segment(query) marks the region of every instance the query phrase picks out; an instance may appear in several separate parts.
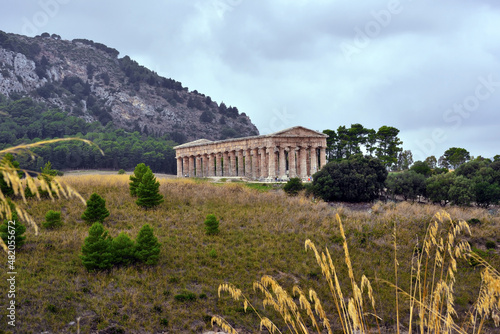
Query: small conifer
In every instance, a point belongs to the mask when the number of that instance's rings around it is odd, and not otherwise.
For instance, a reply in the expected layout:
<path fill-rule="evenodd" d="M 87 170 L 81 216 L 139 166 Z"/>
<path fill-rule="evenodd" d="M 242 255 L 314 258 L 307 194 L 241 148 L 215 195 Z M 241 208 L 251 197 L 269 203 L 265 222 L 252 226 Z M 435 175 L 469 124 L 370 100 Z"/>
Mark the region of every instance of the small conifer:
<path fill-rule="evenodd" d="M 10 207 L 11 213 L 11 220 L 4 219 L 3 223 L 0 226 L 0 236 L 6 245 L 11 245 L 13 240 L 15 241 L 15 248 L 18 249 L 24 244 L 26 236 L 23 236 L 26 230 L 26 226 L 18 219 L 17 213 L 15 209 L 15 206 L 8 198 L 7 201 Z M 8 238 L 13 235 L 9 233 L 9 225 L 11 226 L 11 231 L 14 230 L 14 238 Z M 4 211 L 2 217 L 7 216 Z M 14 223 L 9 224 L 9 221 Z"/>
<path fill-rule="evenodd" d="M 128 265 L 135 262 L 135 246 L 134 242 L 125 232 L 121 232 L 117 237 L 112 240 L 113 264 L 118 265 Z"/>
<path fill-rule="evenodd" d="M 151 170 L 150 170 L 145 173 L 139 186 L 137 190 L 138 200 L 137 198 L 136 204 L 146 209 L 154 207 L 160 204 L 164 201 L 163 196 L 159 193 L 159 189 L 160 183 L 156 179 Z"/>
<path fill-rule="evenodd" d="M 141 229 L 136 239 L 135 256 L 137 260 L 147 265 L 152 265 L 157 264 L 159 258 L 160 248 L 161 244 L 158 242 L 157 237 L 153 233 L 153 229 L 148 225 L 150 224 L 145 224 Z"/>
<path fill-rule="evenodd" d="M 61 217 L 61 211 L 56 211 L 50 210 L 46 213 L 45 217 L 45 221 L 41 223 L 43 227 L 48 229 L 52 229 L 57 228 L 62 226 L 63 224 Z"/>
<path fill-rule="evenodd" d="M 93 193 L 90 198 L 87 202 L 87 208 L 82 215 L 81 218 L 89 224 L 96 222 L 103 223 L 104 219 L 109 216 L 110 212 L 105 208 L 106 201 L 102 197 L 95 193 Z"/>
<path fill-rule="evenodd" d="M 82 253 L 80 256 L 83 264 L 88 271 L 108 269 L 112 267 L 113 263 L 112 244 L 112 240 L 107 231 L 105 231 L 103 225 L 97 221 L 90 228 L 88 237 L 86 238 L 82 247 Z"/>
<path fill-rule="evenodd" d="M 204 220 L 206 234 L 209 235 L 214 235 L 219 233 L 219 220 L 217 220 L 216 216 L 212 214 L 208 214 L 210 215 L 207 215 L 205 221 Z"/>
<path fill-rule="evenodd" d="M 141 183 L 143 177 L 146 172 L 151 171 L 150 168 L 143 163 L 141 163 L 136 166 L 134 170 L 134 174 L 129 177 L 130 181 L 131 181 L 129 185 L 130 190 L 130 194 L 133 196 L 138 196 L 137 192 L 138 188 Z"/>

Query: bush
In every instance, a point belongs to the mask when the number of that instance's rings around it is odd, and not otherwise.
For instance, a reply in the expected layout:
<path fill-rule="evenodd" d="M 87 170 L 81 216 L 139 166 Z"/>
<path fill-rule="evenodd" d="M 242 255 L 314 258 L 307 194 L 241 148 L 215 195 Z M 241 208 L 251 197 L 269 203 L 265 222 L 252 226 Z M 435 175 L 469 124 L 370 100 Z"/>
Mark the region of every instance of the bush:
<path fill-rule="evenodd" d="M 121 232 L 117 237 L 112 240 L 112 244 L 113 264 L 118 265 L 128 265 L 136 261 L 135 252 L 135 246 L 134 242 L 125 232 Z"/>
<path fill-rule="evenodd" d="M 452 186 L 454 182 L 455 176 L 453 173 L 449 172 L 444 174 L 440 174 L 432 176 L 426 180 L 426 190 L 427 196 L 431 201 L 435 203 L 439 203 L 444 207 L 450 200 L 449 191 Z"/>
<path fill-rule="evenodd" d="M 81 218 L 89 224 L 96 222 L 103 223 L 104 219 L 110 215 L 110 212 L 106 209 L 105 205 L 106 201 L 102 197 L 95 193 L 93 193 L 90 198 L 87 202 L 87 208 L 82 215 Z"/>
<path fill-rule="evenodd" d="M 346 159 L 339 162 L 333 161 L 324 166 L 320 171 L 313 175 L 313 189 L 315 194 L 319 196 L 325 201 L 339 201 L 356 202 L 371 201 L 377 198 L 384 188 L 384 184 L 388 174 L 386 168 L 379 159 L 371 157 L 364 157 L 360 155 L 354 155 Z"/>
<path fill-rule="evenodd" d="M 120 175 L 121 175 L 125 174 L 125 170 L 121 169 L 118 171 L 119 176 Z"/>
<path fill-rule="evenodd" d="M 301 179 L 297 177 L 298 178 L 292 178 L 287 182 L 283 188 L 284 191 L 290 196 L 295 196 L 297 195 L 299 191 L 303 190 L 305 188 L 303 184 Z"/>
<path fill-rule="evenodd" d="M 159 183 L 154 176 L 151 170 L 149 170 L 143 175 L 142 180 L 137 190 L 137 194 L 138 198 L 136 204 L 146 209 L 154 207 L 160 204 L 164 201 L 163 196 L 159 192 Z"/>
<path fill-rule="evenodd" d="M 147 265 L 154 265 L 158 263 L 161 244 L 158 241 L 156 236 L 153 235 L 153 230 L 148 223 L 142 226 L 136 240 L 135 253 L 135 258 L 139 261 Z"/>
<path fill-rule="evenodd" d="M 58 211 L 49 210 L 46 214 L 45 216 L 45 220 L 46 221 L 42 222 L 42 226 L 47 229 L 54 229 L 62 226 L 63 224 L 61 217 L 61 213 L 62 212 Z"/>
<path fill-rule="evenodd" d="M 388 193 L 392 194 L 393 196 L 396 195 L 402 196 L 404 200 L 414 200 L 421 196 L 425 196 L 426 190 L 425 180 L 425 176 L 412 170 L 399 173 L 395 173 L 391 174 L 387 177 L 386 184 Z"/>
<path fill-rule="evenodd" d="M 11 213 L 11 218 L 10 220 L 5 219 L 0 226 L 0 236 L 6 245 L 10 245 L 15 244 L 15 249 L 19 249 L 25 242 L 25 236 L 21 236 L 26 232 L 26 226 L 19 221 L 17 213 L 15 209 L 15 206 L 8 198 L 7 201 L 10 207 Z M 9 234 L 9 226 L 12 226 L 10 230 L 11 231 L 14 231 L 14 234 Z M 5 217 L 6 216 L 5 212 L 2 212 L 2 216 Z M 16 224 L 9 224 L 9 220 L 13 222 Z M 16 228 L 13 230 L 12 227 Z M 14 236 L 12 239 L 12 235 Z"/>
<path fill-rule="evenodd" d="M 219 233 L 219 220 L 217 220 L 216 216 L 212 214 L 208 214 L 210 215 L 207 215 L 205 221 L 204 220 L 206 234 L 209 235 L 214 235 Z"/>
<path fill-rule="evenodd" d="M 188 291 L 183 291 L 183 292 L 174 296 L 175 300 L 179 301 L 180 302 L 192 301 L 196 300 L 196 294 L 192 292 Z"/>
<path fill-rule="evenodd" d="M 101 270 L 112 268 L 113 263 L 112 244 L 112 240 L 107 231 L 105 231 L 103 225 L 99 222 L 95 222 L 90 228 L 88 237 L 85 238 L 84 244 L 82 247 L 82 253 L 80 256 L 83 264 L 88 271 Z"/>
<path fill-rule="evenodd" d="M 487 249 L 494 249 L 496 248 L 496 244 L 495 242 L 490 240 L 491 241 L 487 241 L 485 245 Z"/>

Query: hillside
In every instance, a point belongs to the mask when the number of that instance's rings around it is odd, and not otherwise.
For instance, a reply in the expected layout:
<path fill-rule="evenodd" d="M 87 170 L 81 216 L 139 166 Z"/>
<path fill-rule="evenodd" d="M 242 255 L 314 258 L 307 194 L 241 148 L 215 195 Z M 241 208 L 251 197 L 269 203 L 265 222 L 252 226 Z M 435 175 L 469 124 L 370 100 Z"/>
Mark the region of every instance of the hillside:
<path fill-rule="evenodd" d="M 219 283 L 230 282 L 239 287 L 261 314 L 270 317 L 286 333 L 286 327 L 270 306 L 264 309 L 262 305 L 263 294 L 252 289 L 252 282 L 259 280 L 262 275 L 271 275 L 291 293 L 293 284 L 300 286 L 307 295 L 310 287 L 316 290 L 335 332 L 341 332 L 340 323 L 326 282 L 312 252 L 304 250 L 304 241 L 309 238 L 321 250 L 329 248 L 345 298 L 352 297 L 348 270 L 344 261 L 343 241 L 335 215 L 339 214 L 343 222 L 356 282 L 365 274 L 371 281 L 374 292 L 376 313 L 382 333 L 395 333 L 395 307 L 394 288 L 382 281 L 395 282 L 394 271 L 393 226 L 397 224 L 398 283 L 403 290 L 408 291 L 416 273 L 411 273 L 412 260 L 421 247 L 427 227 L 435 220 L 434 214 L 442 209 L 437 206 L 402 203 L 377 203 L 368 211 L 351 211 L 342 207 L 334 208 L 323 202 L 314 202 L 302 196 L 288 197 L 280 189 L 261 192 L 241 183 L 215 184 L 191 180 L 161 180 L 160 191 L 166 199 L 156 210 L 139 209 L 128 191 L 128 175 L 112 175 L 104 176 L 89 175 L 85 176 L 65 176 L 61 179 L 75 188 L 87 200 L 94 191 L 103 196 L 110 213 L 103 224 L 113 238 L 123 231 L 135 240 L 142 225 L 150 223 L 161 245 L 160 260 L 157 266 L 131 265 L 100 272 L 86 272 L 79 256 L 89 228 L 80 218 L 85 206 L 77 199 L 30 201 L 26 204 L 17 203 L 27 209 L 40 225 L 48 209 L 61 211 L 64 225 L 56 230 L 41 229 L 37 237 L 28 226 L 26 244 L 16 252 L 18 320 L 18 333 L 76 333 L 76 322 L 79 317 L 81 333 L 202 333 L 211 329 L 210 317 L 220 314 L 242 333 L 258 333 L 259 318 L 250 311 L 244 312 L 242 299 L 234 302 L 227 293 L 217 294 Z M 448 211 L 454 220 L 477 221 L 471 228 L 472 235 L 456 236 L 457 241 L 464 239 L 497 269 L 500 263 L 498 248 L 487 249 L 488 242 L 498 243 L 499 216 L 482 209 L 450 207 Z M 459 258 L 454 293 L 455 322 L 461 324 L 478 295 L 482 266 Z M 220 234 L 213 236 L 205 235 L 203 221 L 208 214 L 215 214 L 220 220 Z M 400 315 L 404 327 L 409 323 L 408 300 L 401 294 Z M 484 333 L 495 333 L 493 320 L 486 320 Z M 445 237 L 449 227 L 449 221 L 443 220 L 439 227 Z M 369 326 L 376 331 L 375 317 L 367 316 Z M 3 280 L 0 284 L 1 291 L 7 291 L 7 281 Z M 375 313 L 366 301 L 366 313 Z M 3 323 L 0 328 L 10 333 Z"/>
<path fill-rule="evenodd" d="M 170 138 L 178 143 L 203 138 L 212 140 L 254 135 L 258 134 L 257 128 L 244 113 L 240 113 L 237 108 L 213 101 L 211 97 L 199 93 L 195 90 L 191 92 L 179 82 L 162 77 L 126 56 L 119 58 L 119 51 L 99 43 L 84 39 L 64 40 L 58 35 L 45 33 L 34 38 L 7 33 L 0 31 L 0 94 L 16 99 L 26 95 L 51 107 L 56 107 L 88 122 L 98 121 L 105 126 L 110 120 L 118 128 L 159 136 L 168 134 Z"/>

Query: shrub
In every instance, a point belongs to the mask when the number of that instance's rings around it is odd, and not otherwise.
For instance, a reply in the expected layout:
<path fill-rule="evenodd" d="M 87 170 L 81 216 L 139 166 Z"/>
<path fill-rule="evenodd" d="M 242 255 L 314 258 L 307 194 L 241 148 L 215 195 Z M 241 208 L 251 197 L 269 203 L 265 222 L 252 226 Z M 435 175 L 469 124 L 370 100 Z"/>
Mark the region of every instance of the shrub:
<path fill-rule="evenodd" d="M 111 244 L 112 246 L 113 264 L 118 265 L 128 265 L 136 261 L 135 252 L 135 246 L 134 242 L 125 232 L 121 232 L 117 237 L 113 239 Z"/>
<path fill-rule="evenodd" d="M 284 191 L 290 196 L 295 196 L 297 195 L 299 191 L 303 190 L 305 188 L 303 184 L 301 179 L 297 177 L 298 178 L 292 178 L 287 182 L 283 188 Z"/>
<path fill-rule="evenodd" d="M 89 224 L 96 222 L 103 223 L 104 219 L 109 216 L 110 212 L 105 208 L 106 201 L 102 197 L 95 193 L 93 193 L 87 202 L 87 208 L 82 215 L 81 218 Z"/>
<path fill-rule="evenodd" d="M 103 225 L 99 222 L 95 222 L 90 228 L 88 237 L 85 238 L 84 244 L 82 247 L 82 253 L 80 256 L 83 264 L 88 271 L 110 269 L 113 263 L 112 244 L 112 240 L 107 231 L 105 231 Z"/>
<path fill-rule="evenodd" d="M 496 248 L 496 244 L 495 242 L 490 240 L 491 241 L 487 241 L 485 245 L 487 249 L 494 249 Z"/>
<path fill-rule="evenodd" d="M 153 230 L 148 224 L 144 224 L 140 230 L 136 240 L 135 253 L 135 258 L 139 261 L 147 265 L 154 265 L 158 263 L 161 244 L 158 242 L 157 237 L 153 235 Z"/>
<path fill-rule="evenodd" d="M 143 163 L 141 163 L 136 166 L 134 170 L 134 174 L 129 177 L 130 181 L 131 181 L 129 185 L 130 190 L 130 194 L 133 196 L 137 196 L 137 192 L 138 188 L 141 183 L 143 177 L 146 172 L 150 171 L 150 168 Z"/>
<path fill-rule="evenodd" d="M 209 252 L 208 254 L 211 258 L 215 258 L 217 257 L 217 253 L 215 249 L 212 248 Z"/>
<path fill-rule="evenodd" d="M 17 212 L 16 212 L 14 204 L 8 199 L 7 200 L 8 204 L 10 208 L 12 215 L 10 220 L 5 219 L 0 226 L 0 236 L 6 245 L 11 245 L 15 243 L 15 249 L 19 249 L 25 242 L 26 236 L 23 236 L 26 230 L 26 226 L 19 221 Z M 14 234 L 9 233 L 9 225 L 12 226 L 10 231 L 14 231 Z M 5 212 L 2 212 L 2 216 L 5 217 L 6 216 Z M 16 224 L 9 224 L 9 220 Z M 16 229 L 12 229 L 13 226 Z M 14 238 L 11 238 L 13 234 Z"/>
<path fill-rule="evenodd" d="M 196 294 L 192 292 L 188 291 L 183 291 L 183 292 L 174 296 L 175 300 L 179 301 L 180 302 L 192 301 L 196 300 Z"/>
<path fill-rule="evenodd" d="M 219 220 L 217 220 L 216 216 L 212 214 L 208 214 L 210 215 L 207 215 L 205 221 L 204 220 L 206 234 L 209 235 L 214 235 L 219 233 Z"/>
<path fill-rule="evenodd" d="M 420 196 L 424 196 L 426 188 L 425 185 L 425 176 L 416 172 L 411 170 L 398 173 L 393 173 L 388 176 L 386 181 L 387 191 L 394 196 L 394 195 L 398 195 L 402 196 L 406 200 L 415 200 Z"/>
<path fill-rule="evenodd" d="M 449 191 L 452 186 L 454 182 L 455 176 L 453 173 L 446 173 L 432 176 L 426 180 L 426 190 L 427 196 L 431 201 L 435 203 L 439 203 L 444 207 L 450 200 Z"/>
<path fill-rule="evenodd" d="M 42 222 L 42 226 L 47 229 L 54 229 L 62 226 L 63 224 L 61 217 L 61 213 L 62 212 L 58 211 L 49 210 L 46 214 L 45 216 L 45 220 L 46 221 Z"/>
<path fill-rule="evenodd" d="M 121 175 L 125 174 L 125 170 L 121 169 L 118 171 L 119 176 L 120 175 Z"/>
<path fill-rule="evenodd" d="M 339 162 L 333 161 L 324 166 L 320 171 L 313 175 L 313 185 L 314 193 L 319 196 L 325 201 L 339 201 L 356 202 L 371 201 L 377 198 L 384 187 L 384 183 L 387 177 L 387 171 L 383 163 L 376 158 L 370 157 L 364 157 L 360 155 L 354 155 L 346 159 Z"/>
<path fill-rule="evenodd" d="M 151 170 L 150 170 L 145 173 L 139 186 L 136 193 L 138 197 L 136 204 L 146 209 L 154 207 L 160 204 L 164 201 L 163 196 L 159 192 L 159 183 L 154 176 Z"/>

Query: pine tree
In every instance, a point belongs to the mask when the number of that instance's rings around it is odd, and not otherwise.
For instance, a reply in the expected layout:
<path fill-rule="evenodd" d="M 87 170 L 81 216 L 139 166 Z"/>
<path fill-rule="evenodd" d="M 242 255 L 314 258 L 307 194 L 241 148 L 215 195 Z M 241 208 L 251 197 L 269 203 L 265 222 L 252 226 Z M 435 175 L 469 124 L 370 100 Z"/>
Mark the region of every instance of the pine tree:
<path fill-rule="evenodd" d="M 137 260 L 148 265 L 152 265 L 157 264 L 159 258 L 160 248 L 161 244 L 158 242 L 157 237 L 153 235 L 153 230 L 148 224 L 142 225 L 142 227 L 136 239 L 135 256 Z"/>
<path fill-rule="evenodd" d="M 131 181 L 129 185 L 130 189 L 130 194 L 133 196 L 138 196 L 137 192 L 138 188 L 141 183 L 143 177 L 146 172 L 151 171 L 150 168 L 143 163 L 141 163 L 136 166 L 134 170 L 134 174 L 129 177 L 130 181 Z"/>
<path fill-rule="evenodd" d="M 106 201 L 102 197 L 95 193 L 93 193 L 90 198 L 87 202 L 87 208 L 82 215 L 81 218 L 89 224 L 96 222 L 103 223 L 104 219 L 109 216 L 110 212 L 106 209 L 105 205 Z"/>
<path fill-rule="evenodd" d="M 26 236 L 22 236 L 26 230 L 26 226 L 19 221 L 17 213 L 15 209 L 15 205 L 7 198 L 8 205 L 10 206 L 11 214 L 11 219 L 9 220 L 5 219 L 0 226 L 0 236 L 6 245 L 11 245 L 13 240 L 15 241 L 15 248 L 18 249 L 24 244 Z M 9 221 L 15 222 L 15 224 L 10 223 L 11 229 L 14 228 L 14 239 L 10 238 L 11 234 L 9 234 Z M 2 216 L 5 217 L 5 211 Z"/>
<path fill-rule="evenodd" d="M 46 222 L 42 222 L 43 227 L 48 229 L 52 229 L 60 227 L 64 224 L 63 223 L 61 219 L 61 211 L 56 211 L 50 210 L 46 213 L 45 218 Z"/>
<path fill-rule="evenodd" d="M 112 240 L 107 231 L 105 231 L 103 225 L 97 221 L 90 228 L 88 237 L 86 238 L 82 247 L 82 253 L 80 256 L 83 264 L 88 271 L 109 269 L 113 266 Z"/>
<path fill-rule="evenodd" d="M 145 173 L 139 186 L 137 190 L 138 200 L 137 198 L 136 204 L 146 209 L 154 207 L 160 204 L 164 201 L 163 196 L 159 193 L 159 189 L 160 183 L 156 179 L 151 170 L 150 170 Z"/>
<path fill-rule="evenodd" d="M 121 232 L 117 237 L 112 240 L 112 244 L 113 264 L 118 265 L 128 265 L 136 261 L 135 254 L 135 246 L 134 242 L 125 232 Z"/>
<path fill-rule="evenodd" d="M 206 233 L 208 235 L 214 235 L 219 233 L 219 222 L 214 214 L 210 214 L 208 216 L 207 214 L 205 221 L 204 221 Z"/>

